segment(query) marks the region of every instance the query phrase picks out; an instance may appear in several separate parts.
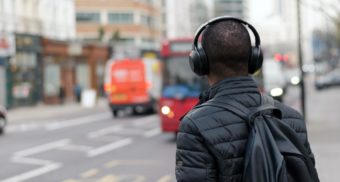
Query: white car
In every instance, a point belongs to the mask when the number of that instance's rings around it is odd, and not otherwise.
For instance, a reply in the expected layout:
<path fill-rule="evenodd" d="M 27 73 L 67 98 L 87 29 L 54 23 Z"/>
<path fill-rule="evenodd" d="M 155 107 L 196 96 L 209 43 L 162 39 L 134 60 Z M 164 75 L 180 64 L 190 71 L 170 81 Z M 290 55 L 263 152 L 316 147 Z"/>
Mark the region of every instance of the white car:
<path fill-rule="evenodd" d="M 7 123 L 6 113 L 6 109 L 2 106 L 0 106 L 0 134 L 3 134 L 4 132 L 5 127 Z"/>

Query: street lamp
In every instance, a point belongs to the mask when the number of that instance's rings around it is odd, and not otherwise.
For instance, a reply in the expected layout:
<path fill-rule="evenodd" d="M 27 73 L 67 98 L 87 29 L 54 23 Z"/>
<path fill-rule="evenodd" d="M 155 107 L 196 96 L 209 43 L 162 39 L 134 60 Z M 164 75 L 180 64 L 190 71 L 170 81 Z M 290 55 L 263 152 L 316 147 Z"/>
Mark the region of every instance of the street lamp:
<path fill-rule="evenodd" d="M 301 0 L 297 0 L 297 4 L 296 2 L 297 8 L 297 27 L 298 35 L 297 33 L 298 45 L 298 50 L 299 68 L 301 73 L 300 88 L 301 105 L 301 109 L 303 116 L 306 122 L 306 115 L 307 117 L 306 110 L 306 104 L 305 102 L 306 98 L 305 91 L 305 87 L 304 82 L 305 74 L 303 70 L 303 53 L 302 49 L 301 30 L 301 8 L 300 6 Z"/>

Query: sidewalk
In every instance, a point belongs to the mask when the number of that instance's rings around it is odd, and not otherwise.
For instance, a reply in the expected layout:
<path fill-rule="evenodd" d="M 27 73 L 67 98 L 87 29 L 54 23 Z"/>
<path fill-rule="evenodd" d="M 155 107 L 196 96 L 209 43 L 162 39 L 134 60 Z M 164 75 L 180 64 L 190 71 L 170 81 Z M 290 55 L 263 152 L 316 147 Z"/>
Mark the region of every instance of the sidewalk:
<path fill-rule="evenodd" d="M 91 108 L 86 108 L 82 107 L 80 103 L 72 102 L 66 103 L 62 105 L 50 105 L 40 104 L 35 106 L 31 106 L 15 108 L 11 110 L 8 111 L 7 115 L 9 123 L 28 122 L 35 121 L 48 120 L 54 117 L 72 115 L 76 115 L 82 113 L 93 113 L 103 111 L 108 109 L 107 99 L 101 98 L 99 99 L 98 99 L 95 107 Z"/>
<path fill-rule="evenodd" d="M 340 88 L 331 88 L 326 90 L 318 91 L 314 89 L 313 78 L 309 77 L 306 82 L 307 100 L 307 124 L 310 144 L 316 159 L 316 166 L 320 177 L 320 181 L 325 182 L 339 182 L 340 175 L 338 167 L 340 163 Z"/>

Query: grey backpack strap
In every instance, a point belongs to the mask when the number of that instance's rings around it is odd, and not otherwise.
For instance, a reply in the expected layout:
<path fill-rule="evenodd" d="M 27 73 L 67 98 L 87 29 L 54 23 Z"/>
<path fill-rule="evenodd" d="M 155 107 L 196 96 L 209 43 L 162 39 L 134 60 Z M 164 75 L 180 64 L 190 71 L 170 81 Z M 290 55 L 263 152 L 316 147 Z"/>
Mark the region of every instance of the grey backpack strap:
<path fill-rule="evenodd" d="M 254 109 L 250 112 L 248 117 L 249 117 L 251 121 L 254 117 L 255 117 L 261 114 L 267 114 L 272 115 L 277 118 L 280 119 L 282 119 L 282 113 L 280 109 L 279 109 L 275 106 L 275 102 L 273 98 L 269 96 L 261 94 L 261 105 L 258 107 Z"/>

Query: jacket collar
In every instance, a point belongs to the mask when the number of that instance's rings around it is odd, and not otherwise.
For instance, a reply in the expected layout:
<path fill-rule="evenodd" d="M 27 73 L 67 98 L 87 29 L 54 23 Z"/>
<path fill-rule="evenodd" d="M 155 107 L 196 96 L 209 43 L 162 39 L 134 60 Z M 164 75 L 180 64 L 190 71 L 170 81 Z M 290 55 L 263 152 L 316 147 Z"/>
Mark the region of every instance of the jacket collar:
<path fill-rule="evenodd" d="M 207 90 L 201 93 L 200 98 L 199 104 L 203 103 L 215 97 L 226 95 L 230 95 L 240 93 L 247 93 L 254 92 L 258 93 L 259 91 L 257 85 L 251 76 L 240 76 L 238 77 L 234 77 L 226 78 L 216 83 Z"/>

